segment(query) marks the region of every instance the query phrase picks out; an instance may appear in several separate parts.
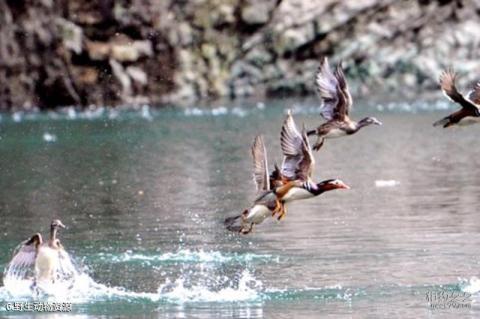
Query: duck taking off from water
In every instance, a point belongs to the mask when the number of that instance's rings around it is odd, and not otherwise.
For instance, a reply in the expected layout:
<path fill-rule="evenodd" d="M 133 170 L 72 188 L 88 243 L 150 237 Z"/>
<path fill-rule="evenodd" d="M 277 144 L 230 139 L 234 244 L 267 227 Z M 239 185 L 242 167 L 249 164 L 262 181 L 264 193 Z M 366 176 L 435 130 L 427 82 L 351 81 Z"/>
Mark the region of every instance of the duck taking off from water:
<path fill-rule="evenodd" d="M 318 95 L 322 103 L 321 116 L 327 121 L 315 129 L 307 132 L 307 136 L 314 135 L 318 137 L 313 149 L 318 151 L 322 146 L 325 139 L 340 137 L 353 134 L 363 127 L 373 124 L 378 125 L 383 124 L 374 117 L 367 117 L 357 122 L 353 121 L 349 117 L 350 110 L 352 106 L 352 100 L 342 68 L 339 63 L 333 73 L 329 66 L 328 60 L 325 56 L 321 62 L 315 81 Z"/>
<path fill-rule="evenodd" d="M 461 109 L 438 121 L 433 124 L 435 126 L 441 125 L 445 128 L 455 125 L 460 125 L 460 126 L 472 124 L 480 122 L 480 112 L 479 108 L 480 104 L 480 83 L 477 83 L 473 89 L 468 94 L 466 98 L 458 91 L 455 84 L 456 74 L 453 70 L 446 70 L 441 75 L 439 80 L 440 86 L 444 94 L 452 101 L 460 105 Z"/>
<path fill-rule="evenodd" d="M 299 183 L 295 181 L 288 181 L 290 182 L 276 184 L 277 186 L 272 185 L 268 171 L 268 165 L 266 151 L 262 135 L 255 138 L 251 149 L 254 166 L 254 179 L 258 194 L 252 206 L 239 215 L 225 219 L 224 224 L 228 230 L 245 234 L 250 233 L 253 229 L 254 225 L 262 223 L 265 219 L 278 213 L 283 214 L 284 209 L 284 205 L 281 198 L 293 187 Z"/>
<path fill-rule="evenodd" d="M 312 179 L 315 163 L 311 147 L 304 127 L 301 134 L 295 123 L 290 110 L 289 111 L 282 127 L 281 136 L 281 147 L 284 157 L 282 167 L 280 174 L 282 181 L 285 183 L 292 181 L 296 182 L 294 186 L 288 190 L 286 194 L 282 197 L 282 201 L 285 203 L 295 200 L 306 199 L 315 197 L 327 191 L 338 189 L 347 189 L 351 188 L 342 181 L 338 179 L 331 179 L 323 181 L 319 183 L 315 183 Z M 285 214 L 285 208 L 282 213 Z M 283 218 L 282 214 L 279 218 Z"/>
<path fill-rule="evenodd" d="M 37 233 L 23 243 L 10 262 L 8 268 L 8 273 L 19 274 L 28 269 L 33 268 L 34 280 L 34 287 L 39 283 L 55 283 L 57 271 L 59 269 L 61 262 L 65 257 L 66 253 L 57 236 L 58 228 L 65 228 L 64 224 L 59 220 L 57 219 L 51 222 L 49 239 L 47 241 L 43 241 L 41 234 Z"/>

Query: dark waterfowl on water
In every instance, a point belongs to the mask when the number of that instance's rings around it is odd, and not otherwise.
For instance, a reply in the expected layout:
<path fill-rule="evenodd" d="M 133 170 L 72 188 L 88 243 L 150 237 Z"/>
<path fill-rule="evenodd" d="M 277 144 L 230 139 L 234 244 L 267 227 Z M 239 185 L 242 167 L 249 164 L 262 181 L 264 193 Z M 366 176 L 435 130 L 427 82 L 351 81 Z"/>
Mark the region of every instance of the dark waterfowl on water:
<path fill-rule="evenodd" d="M 315 162 L 305 129 L 300 133 L 296 126 L 290 110 L 289 111 L 281 130 L 281 146 L 284 158 L 280 175 L 284 183 L 292 181 L 296 181 L 295 185 L 287 191 L 287 192 L 282 198 L 283 203 L 287 203 L 291 201 L 311 198 L 319 195 L 327 191 L 338 189 L 349 189 L 349 186 L 340 180 L 336 179 L 331 179 L 316 183 L 312 180 Z M 285 214 L 285 208 L 282 213 Z M 279 218 L 283 218 L 282 214 Z"/>
<path fill-rule="evenodd" d="M 283 214 L 284 209 L 284 205 L 281 198 L 293 187 L 299 183 L 294 181 L 273 185 L 268 172 L 268 165 L 266 151 L 262 136 L 257 136 L 254 141 L 252 148 L 252 154 L 254 165 L 254 178 L 258 194 L 252 206 L 239 215 L 225 219 L 225 224 L 228 230 L 247 234 L 253 230 L 254 225 L 262 223 L 265 219 L 278 213 Z"/>
<path fill-rule="evenodd" d="M 52 221 L 50 229 L 50 235 L 48 241 L 43 241 L 42 237 L 40 233 L 35 234 L 31 238 L 24 242 L 18 251 L 13 257 L 9 264 L 9 270 L 15 272 L 22 269 L 33 268 L 34 270 L 34 284 L 41 282 L 53 283 L 57 279 L 55 275 L 62 259 L 66 253 L 60 241 L 57 237 L 58 228 L 66 228 L 60 220 L 57 219 Z"/>
<path fill-rule="evenodd" d="M 479 108 L 480 104 L 480 83 L 477 83 L 474 87 L 468 94 L 466 98 L 457 90 L 455 82 L 456 80 L 456 73 L 452 70 L 446 70 L 441 74 L 439 82 L 443 93 L 451 100 L 461 106 L 461 109 L 453 113 L 434 123 L 433 126 L 438 126 L 442 125 L 444 128 L 459 124 L 460 126 L 472 124 L 480 122 L 480 112 Z"/>
<path fill-rule="evenodd" d="M 334 72 L 330 69 L 327 58 L 323 57 L 319 69 L 316 76 L 316 80 L 317 92 L 322 103 L 321 115 L 327 122 L 321 124 L 318 128 L 307 132 L 307 136 L 314 135 L 318 137 L 313 149 L 318 151 L 323 144 L 325 139 L 340 137 L 353 134 L 363 127 L 373 124 L 378 125 L 383 124 L 374 117 L 367 117 L 357 122 L 354 121 L 349 118 L 349 113 L 352 106 L 352 100 L 344 74 L 340 64 L 336 68 Z"/>

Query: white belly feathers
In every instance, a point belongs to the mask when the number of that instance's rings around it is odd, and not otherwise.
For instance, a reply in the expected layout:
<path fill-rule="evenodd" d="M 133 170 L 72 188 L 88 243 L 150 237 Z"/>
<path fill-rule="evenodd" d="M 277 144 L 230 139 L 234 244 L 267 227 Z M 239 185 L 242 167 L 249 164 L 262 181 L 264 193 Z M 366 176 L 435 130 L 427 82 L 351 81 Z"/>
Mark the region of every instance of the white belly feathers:
<path fill-rule="evenodd" d="M 271 216 L 271 212 L 266 206 L 262 205 L 256 205 L 250 209 L 248 215 L 243 219 L 246 221 L 251 223 L 258 224 L 264 221 L 267 217 Z"/>
<path fill-rule="evenodd" d="M 282 199 L 285 202 L 296 200 L 306 199 L 314 197 L 314 195 L 305 189 L 304 188 L 296 187 L 292 187 Z"/>
<path fill-rule="evenodd" d="M 54 280 L 54 275 L 57 270 L 59 261 L 59 256 L 57 251 L 49 247 L 41 247 L 38 252 L 38 254 L 35 263 L 35 267 L 36 277 L 38 281 L 50 281 Z"/>
<path fill-rule="evenodd" d="M 328 138 L 336 138 L 341 137 L 347 135 L 347 133 L 343 130 L 336 128 L 331 130 L 323 137 Z"/>

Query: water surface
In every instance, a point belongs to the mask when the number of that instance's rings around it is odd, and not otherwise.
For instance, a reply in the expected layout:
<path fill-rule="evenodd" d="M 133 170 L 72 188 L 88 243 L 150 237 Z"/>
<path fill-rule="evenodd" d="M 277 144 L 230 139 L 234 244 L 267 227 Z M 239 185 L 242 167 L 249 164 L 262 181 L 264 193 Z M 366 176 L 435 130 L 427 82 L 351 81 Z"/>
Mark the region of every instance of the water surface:
<path fill-rule="evenodd" d="M 224 218 L 241 212 L 255 196 L 249 148 L 256 134 L 264 134 L 270 163 L 280 162 L 279 133 L 286 109 L 293 106 L 297 125 L 316 126 L 320 121 L 316 100 L 302 100 L 274 100 L 261 103 L 249 102 L 211 106 L 151 110 L 146 107 L 134 112 L 98 111 L 77 114 L 74 110 L 59 113 L 2 115 L 0 121 L 0 266 L 6 266 L 14 248 L 23 240 L 38 231 L 47 232 L 51 218 L 60 218 L 70 228 L 60 234 L 63 242 L 83 273 L 82 286 L 65 298 L 73 302 L 73 312 L 79 316 L 198 318 L 224 317 L 315 318 L 321 315 L 365 317 L 478 317 L 480 222 L 480 169 L 479 126 L 445 130 L 432 127 L 432 123 L 449 112 L 449 104 L 442 101 L 406 103 L 359 103 L 353 116 L 375 115 L 385 124 L 381 127 L 368 127 L 351 137 L 327 141 L 316 157 L 315 179 L 342 178 L 352 190 L 331 192 L 314 199 L 291 204 L 283 221 L 268 220 L 247 237 L 227 232 L 222 223 Z M 428 292 L 444 290 L 454 292 L 474 292 L 465 309 L 432 310 L 425 297 Z M 7 316 L 4 305 L 8 302 L 33 299 L 0 287 L 0 316 Z"/>

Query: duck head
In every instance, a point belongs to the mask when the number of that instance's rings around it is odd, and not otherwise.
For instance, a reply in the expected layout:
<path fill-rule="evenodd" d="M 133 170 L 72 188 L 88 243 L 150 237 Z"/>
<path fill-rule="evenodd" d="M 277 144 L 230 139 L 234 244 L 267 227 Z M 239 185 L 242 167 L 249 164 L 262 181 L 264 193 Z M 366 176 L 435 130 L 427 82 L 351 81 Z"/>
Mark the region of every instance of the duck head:
<path fill-rule="evenodd" d="M 64 224 L 58 219 L 56 219 L 51 222 L 50 237 L 50 241 L 51 243 L 55 242 L 58 228 L 66 228 Z"/>
<path fill-rule="evenodd" d="M 316 185 L 317 187 L 317 192 L 320 193 L 337 189 L 350 189 L 350 187 L 342 181 L 338 179 L 329 179 L 331 180 L 326 180 L 321 182 Z"/>
<path fill-rule="evenodd" d="M 358 126 L 361 127 L 370 125 L 374 124 L 375 125 L 383 125 L 383 123 L 378 120 L 374 117 L 368 117 L 364 118 L 358 122 Z"/>
<path fill-rule="evenodd" d="M 51 222 L 51 229 L 58 229 L 59 227 L 62 228 L 66 228 L 66 226 L 58 219 L 56 219 Z"/>

